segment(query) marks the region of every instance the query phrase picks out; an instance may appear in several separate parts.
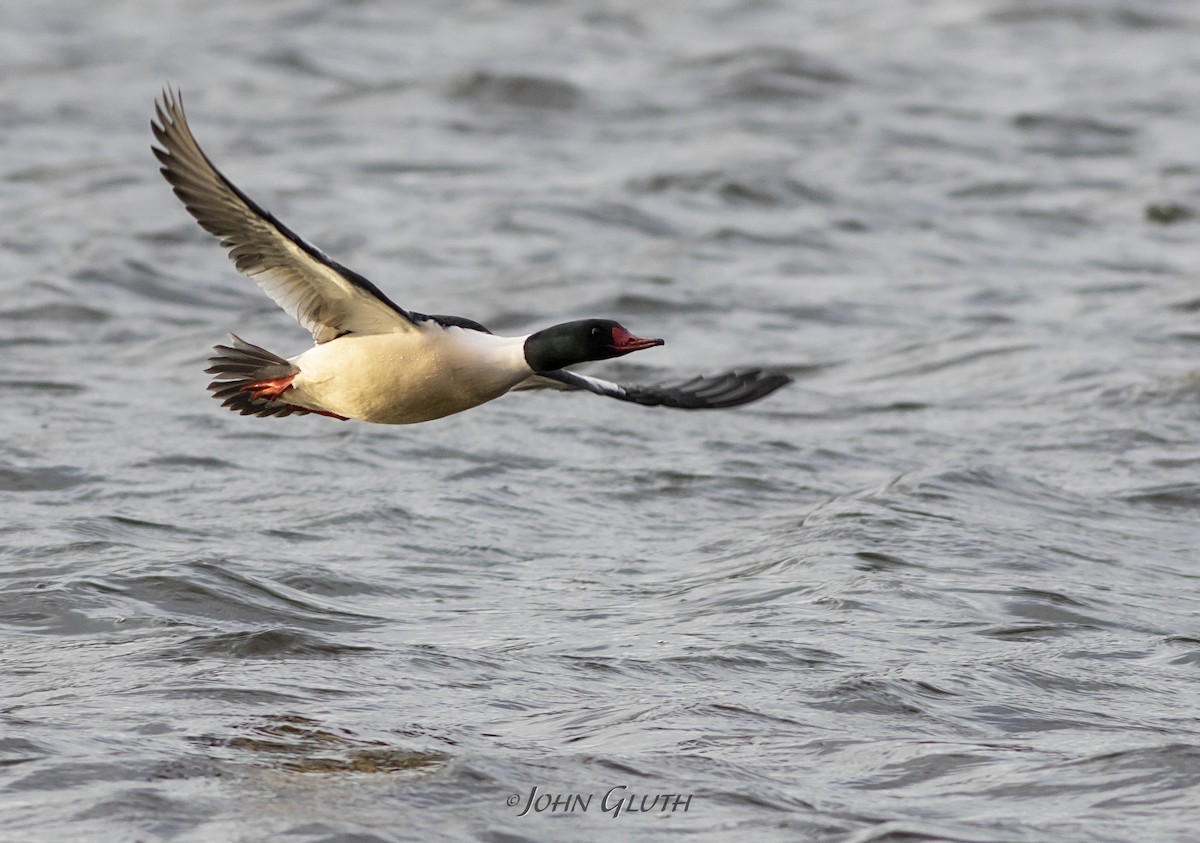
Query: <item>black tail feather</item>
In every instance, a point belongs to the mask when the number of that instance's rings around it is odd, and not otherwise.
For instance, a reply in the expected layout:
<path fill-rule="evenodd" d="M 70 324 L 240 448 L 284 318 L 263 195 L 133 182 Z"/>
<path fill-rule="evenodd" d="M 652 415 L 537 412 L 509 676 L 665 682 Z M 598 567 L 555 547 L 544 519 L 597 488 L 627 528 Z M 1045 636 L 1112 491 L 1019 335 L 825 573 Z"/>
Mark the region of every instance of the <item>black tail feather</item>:
<path fill-rule="evenodd" d="M 298 373 L 299 369 L 286 360 L 262 348 L 246 342 L 235 335 L 230 334 L 232 346 L 220 345 L 213 347 L 216 354 L 208 359 L 209 367 L 204 371 L 216 377 L 207 387 L 214 397 L 230 410 L 245 415 L 284 417 L 293 414 L 308 414 L 309 410 L 277 400 L 255 400 L 246 387 L 262 381 L 284 378 Z"/>

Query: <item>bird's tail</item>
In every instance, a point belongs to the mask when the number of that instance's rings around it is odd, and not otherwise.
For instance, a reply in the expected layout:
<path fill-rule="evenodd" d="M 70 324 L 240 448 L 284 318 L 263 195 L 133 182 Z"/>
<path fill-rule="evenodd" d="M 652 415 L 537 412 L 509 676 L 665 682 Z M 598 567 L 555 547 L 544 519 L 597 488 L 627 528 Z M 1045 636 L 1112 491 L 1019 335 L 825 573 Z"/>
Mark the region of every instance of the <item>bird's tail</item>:
<path fill-rule="evenodd" d="M 223 406 L 243 415 L 270 416 L 284 417 L 293 414 L 307 414 L 310 410 L 287 403 L 281 397 L 301 370 L 288 361 L 262 348 L 246 342 L 230 333 L 232 346 L 219 345 L 214 347 L 216 354 L 208 359 L 209 367 L 204 371 L 216 377 L 207 387 L 214 398 L 221 401 Z"/>

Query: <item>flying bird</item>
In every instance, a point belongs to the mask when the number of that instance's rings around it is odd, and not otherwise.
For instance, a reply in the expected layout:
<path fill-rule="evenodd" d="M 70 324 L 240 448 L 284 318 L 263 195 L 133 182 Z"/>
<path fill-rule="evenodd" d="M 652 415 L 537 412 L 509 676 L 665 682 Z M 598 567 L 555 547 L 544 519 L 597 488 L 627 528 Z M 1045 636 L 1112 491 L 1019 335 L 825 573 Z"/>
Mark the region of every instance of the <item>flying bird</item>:
<path fill-rule="evenodd" d="M 216 377 L 207 389 L 226 407 L 243 415 L 274 416 L 314 413 L 336 418 L 388 424 L 407 424 L 432 420 L 473 408 L 513 390 L 548 388 L 585 391 L 643 405 L 690 409 L 711 409 L 737 406 L 763 398 L 791 381 L 788 376 L 753 369 L 654 385 L 623 385 L 568 370 L 573 364 L 609 359 L 665 344 L 662 339 L 638 338 L 613 319 L 567 321 L 521 337 L 498 336 L 474 320 L 454 316 L 428 315 L 400 307 L 367 279 L 338 263 L 290 229 L 231 182 L 214 166 L 190 132 L 180 95 L 167 88 L 158 102 L 151 128 L 160 147 L 152 147 L 166 180 L 200 226 L 220 239 L 237 268 L 313 335 L 314 347 L 288 360 L 231 334 L 231 345 L 218 345 L 206 371 Z"/>

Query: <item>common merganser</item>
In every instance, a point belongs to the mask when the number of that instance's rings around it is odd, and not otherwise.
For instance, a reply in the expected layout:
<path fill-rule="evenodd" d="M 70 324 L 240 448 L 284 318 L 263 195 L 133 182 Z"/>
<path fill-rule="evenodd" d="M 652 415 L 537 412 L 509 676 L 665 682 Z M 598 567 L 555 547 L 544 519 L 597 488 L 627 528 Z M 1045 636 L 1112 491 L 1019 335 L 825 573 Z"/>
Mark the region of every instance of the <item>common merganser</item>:
<path fill-rule="evenodd" d="M 288 360 L 231 335 L 232 345 L 218 345 L 206 371 L 216 376 L 208 388 L 224 406 L 243 415 L 276 416 L 311 413 L 376 423 L 401 424 L 429 421 L 475 407 L 515 389 L 577 389 L 644 405 L 692 409 L 725 408 L 756 401 L 790 382 L 789 376 L 750 370 L 657 385 L 627 386 L 566 370 L 567 365 L 602 360 L 665 344 L 663 339 L 639 339 L 615 321 L 595 318 L 568 322 L 521 337 L 496 336 L 480 323 L 460 317 L 422 314 L 399 307 L 367 279 L 336 262 L 304 240 L 240 190 L 213 165 L 194 138 L 187 123 L 181 96 L 166 88 L 150 127 L 162 148 L 152 147 L 163 174 L 192 216 L 226 248 L 236 267 L 312 334 L 314 347 Z"/>

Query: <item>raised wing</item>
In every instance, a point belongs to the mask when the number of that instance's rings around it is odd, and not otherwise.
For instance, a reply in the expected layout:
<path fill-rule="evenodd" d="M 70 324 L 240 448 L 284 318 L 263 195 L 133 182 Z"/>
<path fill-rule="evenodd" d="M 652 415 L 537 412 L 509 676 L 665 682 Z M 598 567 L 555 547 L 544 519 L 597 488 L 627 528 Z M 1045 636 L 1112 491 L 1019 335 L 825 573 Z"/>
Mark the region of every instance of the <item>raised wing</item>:
<path fill-rule="evenodd" d="M 515 390 L 538 389 L 583 390 L 621 400 L 649 406 L 662 406 L 680 409 L 716 409 L 737 406 L 759 400 L 792 381 L 789 376 L 755 369 L 742 372 L 729 372 L 714 376 L 700 376 L 677 382 L 652 385 L 622 385 L 609 381 L 564 370 L 545 372 L 530 378 L 518 386 Z"/>
<path fill-rule="evenodd" d="M 289 229 L 235 186 L 214 166 L 196 142 L 187 123 L 181 96 L 167 89 L 156 106 L 157 122 L 150 125 L 161 148 L 151 148 L 162 165 L 161 171 L 187 209 L 205 230 L 217 236 L 240 272 L 254 280 L 262 290 L 311 333 L 318 344 L 346 333 L 382 333 L 415 330 L 414 317 L 391 301 L 368 280 L 337 263 Z"/>

